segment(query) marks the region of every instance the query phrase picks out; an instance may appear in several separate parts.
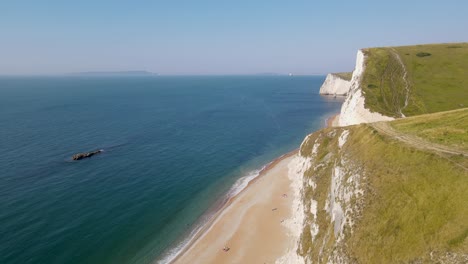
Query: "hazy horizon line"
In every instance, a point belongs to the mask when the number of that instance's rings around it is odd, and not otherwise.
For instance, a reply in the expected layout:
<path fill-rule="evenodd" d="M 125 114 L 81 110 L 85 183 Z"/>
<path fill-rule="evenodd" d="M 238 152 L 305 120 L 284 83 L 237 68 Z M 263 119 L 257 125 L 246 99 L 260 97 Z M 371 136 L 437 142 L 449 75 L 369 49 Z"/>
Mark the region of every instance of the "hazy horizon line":
<path fill-rule="evenodd" d="M 148 77 L 180 76 L 320 76 L 330 74 L 328 73 L 315 73 L 305 74 L 283 73 L 169 73 L 165 73 L 147 72 L 147 74 L 142 73 L 140 74 L 130 72 L 143 72 L 141 71 L 95 71 L 97 72 L 89 71 L 90 72 L 85 71 L 85 72 L 56 73 L 32 73 L 4 74 L 0 73 L 0 77 L 57 77 L 72 76 L 76 77 L 111 76 L 118 76 L 139 77 L 143 76 Z"/>

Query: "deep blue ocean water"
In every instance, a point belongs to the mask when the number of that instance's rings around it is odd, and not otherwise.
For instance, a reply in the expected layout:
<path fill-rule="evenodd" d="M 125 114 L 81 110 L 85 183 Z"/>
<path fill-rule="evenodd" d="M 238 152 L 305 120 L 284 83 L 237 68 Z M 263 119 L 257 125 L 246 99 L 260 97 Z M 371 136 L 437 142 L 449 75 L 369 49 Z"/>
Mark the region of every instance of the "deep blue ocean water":
<path fill-rule="evenodd" d="M 235 76 L 201 77 L 0 77 L 0 263 L 150 263 L 171 253 L 170 249 L 179 245 L 195 226 L 201 223 L 206 212 L 229 191 L 236 182 L 278 156 L 298 147 L 305 135 L 323 126 L 325 117 L 337 112 L 342 102 L 318 96 L 318 90 L 325 76 Z M 103 153 L 82 161 L 70 161 L 73 153 L 102 149 Z"/>

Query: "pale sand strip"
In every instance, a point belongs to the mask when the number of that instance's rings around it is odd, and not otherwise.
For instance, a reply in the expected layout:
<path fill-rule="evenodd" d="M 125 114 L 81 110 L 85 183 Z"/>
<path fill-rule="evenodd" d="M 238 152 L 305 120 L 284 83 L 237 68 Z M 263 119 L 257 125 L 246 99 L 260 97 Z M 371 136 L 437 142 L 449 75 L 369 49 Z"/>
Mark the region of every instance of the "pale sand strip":
<path fill-rule="evenodd" d="M 339 125 L 339 120 L 340 114 L 337 114 L 331 117 L 326 120 L 327 126 L 328 127 L 338 127 Z"/>
<path fill-rule="evenodd" d="M 279 258 L 287 253 L 293 243 L 288 235 L 288 229 L 280 222 L 291 217 L 293 196 L 288 175 L 288 165 L 295 155 L 289 155 L 276 162 L 237 196 L 222 210 L 207 230 L 180 256 L 173 263 L 273 263 Z M 231 249 L 226 252 L 222 250 L 226 245 Z M 287 193 L 287 197 L 282 196 Z"/>

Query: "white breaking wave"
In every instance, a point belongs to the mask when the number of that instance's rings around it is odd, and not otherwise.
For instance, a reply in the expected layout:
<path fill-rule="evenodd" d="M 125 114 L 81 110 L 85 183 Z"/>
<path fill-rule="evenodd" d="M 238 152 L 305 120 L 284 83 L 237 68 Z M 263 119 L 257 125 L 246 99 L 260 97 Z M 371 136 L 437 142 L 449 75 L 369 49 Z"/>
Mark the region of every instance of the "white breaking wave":
<path fill-rule="evenodd" d="M 211 222 L 212 218 L 215 217 L 217 212 L 215 212 L 211 215 L 208 215 L 204 221 L 195 227 L 185 239 L 167 252 L 161 260 L 156 261 L 157 264 L 164 264 L 173 262 L 176 258 L 190 246 L 194 240 L 198 236 L 200 232 L 204 230 L 207 224 Z M 224 197 L 224 200 L 227 201 L 232 198 L 236 196 L 240 193 L 247 187 L 249 183 L 260 175 L 263 170 L 271 164 L 271 162 L 261 168 L 261 169 L 250 171 L 247 175 L 240 178 L 236 181 Z"/>
<path fill-rule="evenodd" d="M 259 176 L 261 172 L 265 169 L 267 165 L 265 165 L 259 170 L 255 170 L 250 172 L 245 176 L 238 179 L 231 188 L 227 195 L 228 195 L 228 199 L 229 198 L 236 196 L 243 190 L 247 187 L 250 182 Z"/>

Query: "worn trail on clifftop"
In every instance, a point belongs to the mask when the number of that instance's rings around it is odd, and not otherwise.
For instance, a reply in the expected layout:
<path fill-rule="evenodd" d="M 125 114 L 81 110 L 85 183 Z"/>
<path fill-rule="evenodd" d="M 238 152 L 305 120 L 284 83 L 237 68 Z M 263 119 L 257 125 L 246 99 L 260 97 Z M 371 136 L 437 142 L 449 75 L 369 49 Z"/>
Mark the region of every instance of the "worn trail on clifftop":
<path fill-rule="evenodd" d="M 458 166 L 466 170 L 468 170 L 466 167 L 459 163 L 454 161 L 445 155 L 442 154 L 457 155 L 463 155 L 464 157 L 468 157 L 468 152 L 450 147 L 430 142 L 427 141 L 418 137 L 401 132 L 391 127 L 388 122 L 378 122 L 374 123 L 369 123 L 370 126 L 375 129 L 382 134 L 398 140 L 415 148 L 421 150 L 434 152 L 456 164 Z"/>
<path fill-rule="evenodd" d="M 406 108 L 408 106 L 409 94 L 410 93 L 408 77 L 407 78 L 408 73 L 404 63 L 403 62 L 398 54 L 395 49 L 391 48 L 393 49 L 391 51 L 393 55 L 397 60 L 401 67 L 403 71 L 403 76 L 402 78 L 405 84 L 405 89 L 406 93 L 404 106 L 399 109 L 399 110 L 401 117 L 405 117 L 405 116 L 402 112 L 402 110 Z"/>

